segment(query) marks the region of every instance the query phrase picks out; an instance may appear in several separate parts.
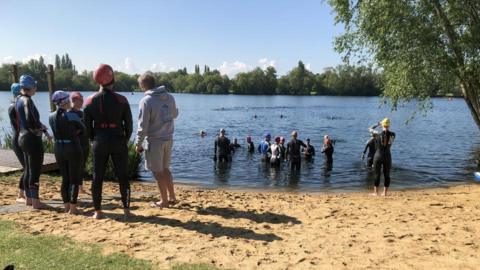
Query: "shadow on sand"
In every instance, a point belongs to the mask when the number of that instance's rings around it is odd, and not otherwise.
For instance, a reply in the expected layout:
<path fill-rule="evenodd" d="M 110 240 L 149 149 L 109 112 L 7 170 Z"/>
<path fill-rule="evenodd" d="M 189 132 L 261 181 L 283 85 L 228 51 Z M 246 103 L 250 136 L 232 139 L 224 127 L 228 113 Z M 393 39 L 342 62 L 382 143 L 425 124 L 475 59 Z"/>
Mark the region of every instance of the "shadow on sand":
<path fill-rule="evenodd" d="M 108 213 L 105 217 L 127 223 L 147 223 L 180 228 L 196 232 L 207 235 L 211 235 L 214 237 L 220 237 L 225 236 L 236 239 L 240 238 L 245 239 L 260 241 L 270 242 L 278 240 L 282 240 L 282 238 L 272 233 L 263 234 L 257 233 L 252 230 L 238 227 L 227 227 L 215 222 L 188 221 L 184 222 L 174 219 L 156 216 L 147 216 L 133 215 L 124 220 L 123 214 Z"/>

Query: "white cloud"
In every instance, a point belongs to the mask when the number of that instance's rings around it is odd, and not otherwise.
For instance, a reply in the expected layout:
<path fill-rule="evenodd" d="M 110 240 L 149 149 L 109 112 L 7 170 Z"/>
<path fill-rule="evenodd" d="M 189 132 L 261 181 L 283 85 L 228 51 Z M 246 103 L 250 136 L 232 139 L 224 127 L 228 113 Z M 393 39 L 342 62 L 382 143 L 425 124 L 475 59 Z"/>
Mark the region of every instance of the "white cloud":
<path fill-rule="evenodd" d="M 6 57 L 0 58 L 0 65 L 3 64 L 12 64 L 16 61 L 14 61 L 14 57 L 12 56 L 4 56 Z"/>
<path fill-rule="evenodd" d="M 265 70 L 266 68 L 271 67 L 275 67 L 276 61 L 277 60 L 272 60 L 267 58 L 263 58 L 258 60 L 258 64 L 262 67 L 261 68 Z"/>
<path fill-rule="evenodd" d="M 166 64 L 162 62 L 158 62 L 160 63 L 155 63 L 151 65 L 149 70 L 153 72 L 167 72 L 168 70 L 168 68 Z"/>
<path fill-rule="evenodd" d="M 307 63 L 306 65 L 305 63 L 305 69 L 311 71 L 312 71 L 311 68 L 311 63 Z"/>
<path fill-rule="evenodd" d="M 241 72 L 245 72 L 251 69 L 251 67 L 244 63 L 239 61 L 232 62 L 230 63 L 226 61 L 224 61 L 221 66 L 217 68 L 220 72 L 223 75 L 227 75 L 231 77 Z"/>
<path fill-rule="evenodd" d="M 139 69 L 136 66 L 134 62 L 130 57 L 126 57 L 123 62 L 123 65 L 118 68 L 120 71 L 131 74 L 138 73 Z"/>

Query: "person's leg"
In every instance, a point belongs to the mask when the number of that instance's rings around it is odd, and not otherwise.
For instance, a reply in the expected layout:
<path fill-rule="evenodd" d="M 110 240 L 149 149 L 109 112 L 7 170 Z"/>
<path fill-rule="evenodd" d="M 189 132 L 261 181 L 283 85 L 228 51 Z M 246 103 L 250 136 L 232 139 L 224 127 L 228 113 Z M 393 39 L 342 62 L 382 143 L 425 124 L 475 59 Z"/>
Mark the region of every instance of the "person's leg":
<path fill-rule="evenodd" d="M 79 193 L 82 194 L 89 194 L 84 190 L 83 186 L 83 183 L 86 176 L 87 175 L 86 166 L 88 160 L 89 152 L 90 149 L 88 141 L 82 145 L 82 154 L 83 158 L 82 163 L 81 179 L 79 185 Z"/>
<path fill-rule="evenodd" d="M 161 197 L 161 201 L 154 203 L 159 207 L 167 207 L 169 206 L 168 201 L 167 186 L 166 182 L 167 182 L 166 178 L 166 174 L 163 173 L 165 172 L 153 172 L 154 175 L 156 180 L 157 184 Z"/>
<path fill-rule="evenodd" d="M 29 180 L 31 171 L 30 160 L 28 153 L 24 153 L 24 158 L 25 164 L 23 181 L 24 183 L 24 190 L 26 199 L 25 203 L 27 206 L 31 206 L 32 204 L 32 198 L 30 193 L 29 184 Z"/>
<path fill-rule="evenodd" d="M 69 162 L 68 167 L 69 185 L 70 207 L 69 214 L 78 214 L 77 205 L 79 190 L 79 183 L 81 182 L 83 169 L 83 165 L 81 155 L 80 151 L 76 151 L 78 155 L 73 155 L 74 157 Z"/>
<path fill-rule="evenodd" d="M 384 190 L 382 195 L 385 196 L 387 196 L 388 189 L 390 185 L 390 174 L 391 164 L 391 160 L 387 158 L 383 164 L 384 182 Z"/>
<path fill-rule="evenodd" d="M 373 195 L 377 196 L 378 194 L 378 187 L 380 183 L 381 172 L 382 162 L 379 160 L 374 160 L 374 164 L 375 178 L 374 187 L 374 191 Z"/>
<path fill-rule="evenodd" d="M 173 145 L 173 141 L 166 141 L 164 147 L 164 154 L 162 158 L 163 164 L 163 172 L 165 175 L 168 194 L 168 202 L 170 203 L 174 203 L 176 202 L 176 198 L 174 190 L 173 178 L 172 174 L 170 170 L 170 165 L 172 149 Z"/>
<path fill-rule="evenodd" d="M 41 202 L 39 198 L 39 182 L 41 173 L 41 169 L 43 165 L 44 153 L 43 145 L 42 141 L 40 137 L 36 137 L 32 145 L 32 148 L 30 153 L 31 171 L 29 182 L 31 195 L 32 195 L 32 207 L 35 209 L 41 209 L 47 206 Z"/>
<path fill-rule="evenodd" d="M 68 161 L 56 159 L 62 176 L 61 190 L 61 194 L 62 200 L 64 204 L 64 209 L 67 213 L 70 209 L 70 205 L 69 186 L 69 182 Z"/>
<path fill-rule="evenodd" d="M 25 201 L 25 190 L 24 186 L 25 168 L 24 154 L 18 143 L 18 136 L 14 136 L 12 139 L 12 149 L 14 152 L 18 160 L 22 167 L 22 173 L 19 179 L 19 183 L 18 187 L 19 187 L 18 195 L 16 201 L 19 202 L 24 203 Z"/>
<path fill-rule="evenodd" d="M 118 151 L 114 151 L 111 155 L 113 164 L 115 170 L 115 174 L 117 175 L 119 183 L 122 202 L 125 214 L 129 214 L 130 202 L 130 198 L 131 194 L 129 181 L 128 170 L 128 150 L 126 142 L 120 142 L 111 146 L 113 147 L 117 147 Z"/>
<path fill-rule="evenodd" d="M 103 183 L 109 155 L 106 150 L 105 142 L 94 141 L 93 146 L 93 160 L 94 168 L 92 186 L 92 198 L 94 206 L 95 212 L 93 217 L 98 219 L 103 217 L 103 214 L 101 210 L 102 193 Z"/>

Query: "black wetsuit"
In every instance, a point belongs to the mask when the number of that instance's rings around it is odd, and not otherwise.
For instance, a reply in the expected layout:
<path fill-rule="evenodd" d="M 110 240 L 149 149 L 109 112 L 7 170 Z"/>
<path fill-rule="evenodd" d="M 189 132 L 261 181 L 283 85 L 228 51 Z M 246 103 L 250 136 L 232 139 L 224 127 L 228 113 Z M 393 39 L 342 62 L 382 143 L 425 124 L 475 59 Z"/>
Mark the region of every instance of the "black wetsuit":
<path fill-rule="evenodd" d="M 21 94 L 17 99 L 15 104 L 15 108 L 19 125 L 19 134 L 18 143 L 24 154 L 25 169 L 24 170 L 24 186 L 26 197 L 35 199 L 39 199 L 39 179 L 43 163 L 44 151 L 42 140 L 42 134 L 45 128 L 40 121 L 40 117 L 37 109 L 33 101 L 30 96 Z"/>
<path fill-rule="evenodd" d="M 306 147 L 305 143 L 303 143 L 303 141 L 297 139 L 293 139 L 287 143 L 286 155 L 288 156 L 291 162 L 291 170 L 300 170 L 301 166 L 301 147 Z"/>
<path fill-rule="evenodd" d="M 87 162 L 90 150 L 90 146 L 89 139 L 85 131 L 80 137 L 80 143 L 82 148 L 83 158 L 82 175 L 84 176 L 81 178 L 80 185 L 83 185 L 83 180 L 86 176 L 87 175 L 86 168 L 86 162 Z M 83 124 L 85 124 L 84 117 L 84 112 L 80 110 L 76 111 L 77 110 L 70 110 L 70 112 L 75 113 L 81 120 Z"/>
<path fill-rule="evenodd" d="M 367 160 L 367 165 L 368 167 L 372 167 L 375 153 L 375 140 L 376 139 L 372 138 L 366 143 L 363 153 L 364 156 L 368 149 Z"/>
<path fill-rule="evenodd" d="M 19 124 L 17 118 L 17 114 L 15 109 L 15 105 L 16 97 L 14 101 L 8 108 L 8 113 L 12 130 L 12 149 L 14 152 L 17 158 L 23 169 L 22 173 L 19 180 L 19 188 L 20 190 L 24 190 L 25 175 L 25 169 L 24 154 L 18 143 L 19 131 Z"/>
<path fill-rule="evenodd" d="M 378 187 L 380 183 L 381 171 L 383 166 L 384 182 L 384 186 L 388 188 L 390 184 L 390 172 L 392 161 L 390 149 L 394 139 L 395 139 L 395 133 L 388 131 L 382 131 L 375 139 L 375 148 L 376 150 L 373 161 L 373 165 L 375 170 L 375 181 L 374 186 Z"/>
<path fill-rule="evenodd" d="M 286 150 L 285 146 L 283 144 L 279 144 L 280 154 L 280 160 L 283 161 L 285 160 Z"/>
<path fill-rule="evenodd" d="M 312 145 L 308 144 L 307 143 L 307 147 L 305 149 L 305 153 L 304 151 L 305 158 L 307 161 L 311 161 L 315 155 L 315 149 Z"/>
<path fill-rule="evenodd" d="M 59 166 L 62 177 L 61 193 L 63 202 L 68 203 L 77 204 L 78 193 L 82 177 L 84 158 L 80 138 L 84 136 L 85 131 L 85 127 L 78 115 L 72 112 L 68 112 L 62 109 L 57 109 L 57 111 L 51 114 L 49 118 L 49 123 L 54 135 L 55 139 L 54 151 L 56 160 Z"/>
<path fill-rule="evenodd" d="M 220 162 L 227 162 L 231 161 L 231 152 L 232 150 L 230 146 L 230 140 L 226 137 L 219 136 L 215 141 L 214 147 L 215 159 L 216 159 Z"/>
<path fill-rule="evenodd" d="M 255 151 L 255 147 L 253 142 L 249 142 L 248 144 L 247 142 L 247 150 L 249 153 L 253 153 Z"/>
<path fill-rule="evenodd" d="M 329 167 L 333 162 L 334 144 L 333 140 L 332 142 L 328 143 L 327 144 L 323 146 L 322 153 L 324 153 L 325 157 L 325 161 Z"/>
<path fill-rule="evenodd" d="M 92 185 L 92 194 L 95 210 L 101 210 L 101 204 L 103 182 L 109 158 L 111 157 L 114 167 L 115 173 L 119 181 L 120 191 L 124 208 L 129 208 L 130 202 L 130 186 L 128 177 L 128 142 L 132 133 L 132 115 L 128 101 L 125 97 L 110 90 L 102 88 L 101 90 L 88 98 L 85 103 L 84 118 L 88 138 L 93 140 L 93 153 L 94 173 Z"/>

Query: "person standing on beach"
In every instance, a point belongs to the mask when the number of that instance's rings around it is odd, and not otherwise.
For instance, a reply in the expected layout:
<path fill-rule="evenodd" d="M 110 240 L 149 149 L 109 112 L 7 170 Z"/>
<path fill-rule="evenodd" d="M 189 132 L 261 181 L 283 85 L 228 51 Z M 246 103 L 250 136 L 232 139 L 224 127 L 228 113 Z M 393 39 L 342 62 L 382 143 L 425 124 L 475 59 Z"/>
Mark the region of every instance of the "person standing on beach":
<path fill-rule="evenodd" d="M 230 162 L 232 160 L 231 156 L 231 152 L 230 141 L 226 136 L 226 130 L 222 128 L 219 133 L 221 133 L 217 137 L 214 144 L 214 161 L 216 162 L 217 160 L 222 163 L 226 162 Z"/>
<path fill-rule="evenodd" d="M 291 139 L 287 144 L 286 155 L 286 159 L 290 159 L 290 167 L 291 171 L 299 171 L 301 167 L 301 147 L 307 147 L 307 145 L 297 138 L 298 134 L 296 130 L 291 133 Z"/>
<path fill-rule="evenodd" d="M 80 137 L 80 142 L 82 149 L 83 156 L 82 175 L 79 185 L 79 193 L 87 194 L 83 187 L 83 182 L 86 175 L 86 171 L 85 167 L 88 159 L 90 147 L 88 137 L 85 131 Z M 70 94 L 71 112 L 76 114 L 81 120 L 84 124 L 84 112 L 82 111 L 82 107 L 84 102 L 82 94 L 79 92 L 75 91 Z"/>
<path fill-rule="evenodd" d="M 19 132 L 19 128 L 16 110 L 15 109 L 15 105 L 17 98 L 20 94 L 21 89 L 21 85 L 18 83 L 13 83 L 11 86 L 11 90 L 13 97 L 12 102 L 8 109 L 8 113 L 12 130 L 12 148 L 17 158 L 23 169 L 22 173 L 19 180 L 19 190 L 16 201 L 20 203 L 25 203 L 24 178 L 26 174 L 25 169 L 24 154 L 18 143 Z"/>
<path fill-rule="evenodd" d="M 392 159 L 390 149 L 396 137 L 395 133 L 389 130 L 390 124 L 389 118 L 386 118 L 377 124 L 370 127 L 369 130 L 372 134 L 376 133 L 375 144 L 375 149 L 376 149 L 373 161 L 373 166 L 375 171 L 375 175 L 374 192 L 372 195 L 378 196 L 378 189 L 380 182 L 381 172 L 383 168 L 384 180 L 384 188 L 382 196 L 386 196 L 388 189 L 390 185 L 390 172 L 392 164 Z M 381 125 L 383 129 L 380 133 L 374 129 Z"/>
<path fill-rule="evenodd" d="M 103 217 L 103 213 L 101 210 L 102 192 L 103 182 L 109 159 L 111 157 L 119 183 L 122 203 L 125 217 L 130 214 L 130 186 L 128 176 L 128 142 L 132 133 L 132 116 L 128 100 L 123 96 L 114 92 L 114 73 L 112 67 L 102 63 L 93 73 L 93 78 L 100 86 L 99 91 L 87 98 L 85 103 L 84 118 L 88 138 L 93 141 L 93 145 L 92 149 L 93 153 L 94 173 L 92 185 L 92 194 L 95 212 L 93 217 L 99 219 Z"/>
<path fill-rule="evenodd" d="M 52 102 L 57 106 L 57 110 L 50 115 L 49 120 L 50 126 L 55 138 L 55 143 L 54 147 L 55 157 L 60 169 L 62 175 L 61 194 L 66 213 L 74 214 L 78 214 L 77 203 L 79 188 L 82 179 L 82 175 L 84 160 L 80 137 L 84 137 L 85 127 L 81 119 L 74 112 L 70 111 L 70 94 L 60 90 L 55 92 L 52 96 Z"/>
<path fill-rule="evenodd" d="M 42 133 L 51 141 L 51 137 L 47 130 L 46 126 L 41 123 L 39 113 L 31 97 L 36 94 L 37 88 L 37 83 L 31 75 L 22 75 L 20 78 L 21 92 L 16 101 L 15 107 L 19 129 L 19 134 L 18 143 L 24 154 L 25 169 L 24 186 L 26 198 L 26 205 L 32 206 L 35 209 L 41 209 L 47 207 L 39 200 L 39 182 L 44 156 L 44 151 L 42 139 Z"/>
<path fill-rule="evenodd" d="M 145 73 L 138 78 L 140 89 L 145 92 L 145 96 L 140 100 L 139 105 L 138 127 L 136 138 L 136 150 L 139 154 L 144 151 L 146 160 L 145 167 L 152 171 L 157 183 L 162 201 L 152 203 L 153 207 L 163 208 L 175 203 L 176 199 L 174 191 L 173 178 L 170 169 L 170 164 L 173 142 L 174 124 L 174 120 L 178 115 L 178 111 L 174 97 L 168 92 L 165 86 L 155 87 L 155 78 L 149 73 Z M 143 145 L 145 140 L 146 145 L 144 149 Z"/>

